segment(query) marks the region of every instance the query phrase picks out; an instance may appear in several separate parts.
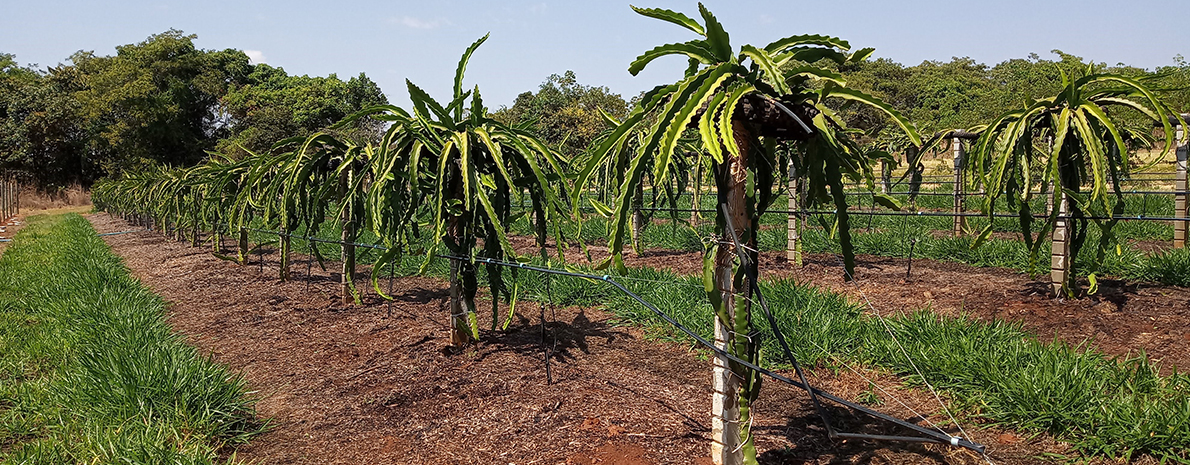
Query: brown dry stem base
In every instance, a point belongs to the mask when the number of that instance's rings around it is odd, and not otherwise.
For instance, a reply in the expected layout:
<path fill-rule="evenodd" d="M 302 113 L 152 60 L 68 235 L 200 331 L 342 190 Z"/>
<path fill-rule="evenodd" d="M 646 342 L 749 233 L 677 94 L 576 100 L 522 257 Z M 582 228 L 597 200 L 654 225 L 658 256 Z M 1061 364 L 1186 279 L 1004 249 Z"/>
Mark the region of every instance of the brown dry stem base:
<path fill-rule="evenodd" d="M 303 257 L 294 257 L 293 282 L 276 281 L 276 256 L 265 255 L 265 272 L 212 257 L 208 247 L 195 248 L 146 232 L 104 237 L 139 279 L 170 302 L 171 325 L 200 349 L 245 375 L 258 398 L 258 415 L 271 421 L 270 431 L 233 451 L 240 461 L 275 464 L 372 463 L 381 464 L 703 464 L 708 456 L 710 360 L 687 345 L 650 341 L 640 329 L 610 325 L 608 313 L 597 309 L 561 308 L 547 314 L 547 340 L 558 340 L 551 364 L 553 383 L 547 384 L 539 307 L 523 301 L 510 331 L 483 334 L 483 342 L 456 354 L 449 349 L 446 281 L 427 278 L 397 278 L 391 319 L 383 301 L 370 292 L 361 307 L 340 303 L 335 280 L 317 267 L 307 293 Z M 762 463 L 925 463 L 978 464 L 987 462 L 966 451 L 930 445 L 830 441 L 801 390 L 769 382 L 755 408 L 757 443 Z M 988 444 L 996 464 L 1037 463 L 1039 454 L 1067 451 L 1061 442 L 966 425 L 974 440 Z M 897 379 L 865 370 L 861 372 L 939 424 L 943 417 L 927 393 L 900 388 Z M 844 370 L 836 374 L 824 369 L 814 373 L 811 382 L 844 397 L 853 399 L 871 387 L 862 377 Z M 845 430 L 897 435 L 905 432 L 832 408 L 832 413 Z M 89 217 L 100 233 L 130 229 L 125 222 L 100 214 Z M 901 418 L 913 418 L 909 411 L 887 397 L 878 409 Z M 369 278 L 361 267 L 360 283 Z"/>

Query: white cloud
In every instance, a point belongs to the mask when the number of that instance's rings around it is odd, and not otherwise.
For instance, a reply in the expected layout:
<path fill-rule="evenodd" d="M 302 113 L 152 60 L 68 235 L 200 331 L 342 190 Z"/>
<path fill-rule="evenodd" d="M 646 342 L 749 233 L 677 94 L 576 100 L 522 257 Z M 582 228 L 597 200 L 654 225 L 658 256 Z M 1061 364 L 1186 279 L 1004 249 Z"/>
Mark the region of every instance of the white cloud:
<path fill-rule="evenodd" d="M 451 24 L 448 20 L 440 18 L 429 20 L 424 20 L 419 18 L 408 16 L 401 16 L 403 17 L 391 19 L 391 22 L 415 29 L 422 29 L 427 30 L 432 29 Z"/>
<path fill-rule="evenodd" d="M 267 63 L 267 59 L 264 55 L 262 51 L 254 50 L 245 50 L 243 51 L 249 58 L 251 64 L 256 64 Z"/>

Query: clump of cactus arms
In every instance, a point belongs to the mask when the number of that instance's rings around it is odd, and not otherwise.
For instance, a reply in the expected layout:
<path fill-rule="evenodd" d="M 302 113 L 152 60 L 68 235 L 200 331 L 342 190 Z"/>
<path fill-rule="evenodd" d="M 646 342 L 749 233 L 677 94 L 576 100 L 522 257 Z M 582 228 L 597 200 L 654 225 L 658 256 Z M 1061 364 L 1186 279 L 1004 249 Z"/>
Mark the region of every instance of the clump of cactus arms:
<path fill-rule="evenodd" d="M 875 98 L 847 87 L 842 76 L 819 64 L 823 59 L 839 63 L 867 59 L 873 49 L 853 51 L 845 40 L 819 35 L 790 36 L 761 47 L 747 45 L 734 49 L 725 30 L 710 11 L 699 4 L 701 22 L 673 10 L 634 8 L 637 13 L 683 27 L 698 37 L 688 42 L 662 45 L 645 52 L 628 67 L 634 75 L 656 58 L 675 54 L 687 58 L 690 66 L 682 80 L 652 89 L 596 151 L 578 177 L 572 204 L 578 209 L 585 184 L 597 166 L 624 150 L 626 142 L 641 134 L 644 140 L 633 148 L 623 171 L 611 219 L 609 240 L 612 256 L 602 265 L 623 268 L 622 250 L 627 238 L 634 189 L 650 169 L 654 185 L 664 185 L 671 175 L 676 148 L 682 140 L 694 141 L 712 158 L 711 169 L 718 195 L 715 234 L 708 242 L 704 262 L 704 284 L 716 313 L 715 344 L 743 360 L 759 361 L 759 343 L 754 339 L 751 312 L 752 292 L 756 289 L 757 243 L 760 216 L 774 201 L 789 166 L 807 182 L 807 200 L 814 203 L 833 203 L 837 209 L 836 226 L 844 255 L 848 277 L 855 268 L 844 189 L 843 179 L 863 180 L 874 189 L 873 159 L 849 138 L 846 125 L 827 106 L 833 98 L 871 106 L 884 112 L 919 146 L 921 141 L 912 125 L 894 109 Z M 715 463 L 755 463 L 756 452 L 750 429 L 750 407 L 760 393 L 760 374 L 718 356 L 714 362 L 712 453 Z M 877 194 L 878 201 L 896 207 L 892 199 Z"/>

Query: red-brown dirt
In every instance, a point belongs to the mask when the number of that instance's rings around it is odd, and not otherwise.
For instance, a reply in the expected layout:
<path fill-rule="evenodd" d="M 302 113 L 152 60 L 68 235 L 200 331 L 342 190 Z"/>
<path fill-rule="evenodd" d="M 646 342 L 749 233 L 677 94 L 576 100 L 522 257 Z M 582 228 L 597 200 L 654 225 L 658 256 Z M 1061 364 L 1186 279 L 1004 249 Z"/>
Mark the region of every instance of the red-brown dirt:
<path fill-rule="evenodd" d="M 226 452 L 243 461 L 268 463 L 525 464 L 674 464 L 707 463 L 710 365 L 704 354 L 683 344 L 652 341 L 638 328 L 612 326 L 609 313 L 593 308 L 551 308 L 545 312 L 533 303 L 521 302 L 516 320 L 508 331 L 484 331 L 481 343 L 461 351 L 450 350 L 446 324 L 447 285 L 441 280 L 421 277 L 397 278 L 391 310 L 377 295 L 365 294 L 362 305 L 343 304 L 328 273 L 317 270 L 308 281 L 297 265 L 291 282 L 278 282 L 276 255 L 264 255 L 265 267 L 239 266 L 150 231 L 104 237 L 139 279 L 170 302 L 169 321 L 188 341 L 245 376 L 256 395 L 258 416 L 271 421 L 269 430 L 248 444 Z M 962 309 L 982 317 L 1022 318 L 1043 331 L 1084 331 L 1085 317 L 1067 325 L 1026 318 L 1041 307 L 1053 315 L 1084 311 L 1085 303 L 1047 303 L 1027 280 L 1008 272 L 921 261 L 914 262 L 914 276 L 903 285 L 904 268 L 865 257 L 860 281 L 880 312 L 901 311 L 931 300 L 936 311 L 952 314 Z M 977 464 L 985 459 L 964 450 L 931 445 L 829 440 L 802 391 L 769 381 L 755 409 L 757 442 L 762 463 L 930 463 Z M 946 417 L 928 394 L 902 387 L 898 380 L 883 373 L 819 370 L 811 375 L 811 383 L 852 400 L 873 389 L 866 378 L 941 425 Z M 975 441 L 987 444 L 994 464 L 1038 463 L 1042 454 L 1067 452 L 1065 445 L 1051 439 L 965 424 Z M 819 258 L 795 274 L 799 279 L 855 293 L 837 277 L 837 268 Z M 1127 287 L 1115 312 L 1099 312 L 1105 322 L 1143 320 L 1135 302 L 1151 298 Z M 898 429 L 830 407 L 843 430 L 902 435 Z M 630 264 L 677 265 L 689 257 L 658 253 L 629 258 Z M 100 233 L 132 229 L 124 221 L 102 214 L 89 217 Z M 883 394 L 879 411 L 911 420 L 914 414 Z M 765 269 L 778 268 L 780 257 L 765 255 Z M 1167 350 L 1166 358 L 1185 359 L 1184 341 L 1181 351 Z M 1023 314 L 1006 303 L 1018 300 L 1030 310 Z M 1163 289 L 1159 291 L 1185 298 L 1186 291 Z M 1155 337 L 1136 347 L 1160 346 Z M 549 365 L 545 363 L 546 345 L 553 347 Z M 1185 324 L 1161 334 L 1187 330 Z"/>

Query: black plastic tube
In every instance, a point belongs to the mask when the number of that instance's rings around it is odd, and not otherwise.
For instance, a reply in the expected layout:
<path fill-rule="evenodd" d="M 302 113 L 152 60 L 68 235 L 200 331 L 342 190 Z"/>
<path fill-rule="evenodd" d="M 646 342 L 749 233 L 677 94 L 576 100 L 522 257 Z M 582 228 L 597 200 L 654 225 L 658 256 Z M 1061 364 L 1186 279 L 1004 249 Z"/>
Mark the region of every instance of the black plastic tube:
<path fill-rule="evenodd" d="M 612 279 L 610 275 L 593 275 L 552 269 L 525 264 L 499 261 L 479 257 L 471 258 L 446 255 L 437 255 L 437 257 L 455 260 L 472 260 L 477 262 L 558 275 L 603 281 L 613 286 L 657 315 L 708 349 L 725 358 L 759 372 L 776 380 L 804 390 L 847 407 L 918 432 L 929 437 L 908 439 L 898 436 L 867 435 L 848 433 L 836 433 L 840 437 L 848 437 L 881 440 L 911 440 L 963 447 L 981 454 L 985 452 L 985 446 L 966 439 L 947 435 L 867 408 L 838 397 L 830 393 L 786 377 L 737 357 L 717 347 L 712 343 L 680 323 L 620 283 Z"/>

